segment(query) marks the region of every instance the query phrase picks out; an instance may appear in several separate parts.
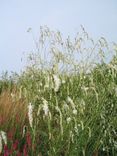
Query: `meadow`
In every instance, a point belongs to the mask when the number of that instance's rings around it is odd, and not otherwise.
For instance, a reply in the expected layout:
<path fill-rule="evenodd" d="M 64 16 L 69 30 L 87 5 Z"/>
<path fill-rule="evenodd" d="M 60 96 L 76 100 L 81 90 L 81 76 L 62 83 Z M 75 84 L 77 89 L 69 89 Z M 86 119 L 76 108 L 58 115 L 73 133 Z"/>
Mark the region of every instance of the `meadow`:
<path fill-rule="evenodd" d="M 34 41 L 37 50 L 33 52 L 28 56 L 28 63 L 24 70 L 20 74 L 14 73 L 9 76 L 6 71 L 2 76 L 0 82 L 0 156 L 117 156 L 117 120 L 116 116 L 117 112 L 117 44 L 113 43 L 112 45 L 105 40 L 102 36 L 99 40 L 95 41 L 89 36 L 83 27 L 80 33 L 79 33 L 73 38 L 67 37 L 65 39 L 59 31 L 53 31 L 46 27 L 41 27 L 39 39 L 35 40 Z M 32 33 L 31 29 L 27 32 Z"/>

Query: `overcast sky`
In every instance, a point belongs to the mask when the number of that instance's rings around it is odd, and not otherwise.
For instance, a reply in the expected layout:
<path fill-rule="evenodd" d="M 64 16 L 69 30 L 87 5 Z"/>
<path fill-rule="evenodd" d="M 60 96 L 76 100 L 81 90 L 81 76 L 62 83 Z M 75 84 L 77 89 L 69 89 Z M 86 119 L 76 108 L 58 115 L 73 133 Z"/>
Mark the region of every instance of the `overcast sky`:
<path fill-rule="evenodd" d="M 33 50 L 34 46 L 33 40 L 31 35 L 26 31 L 30 27 L 32 28 L 35 35 L 38 36 L 40 26 L 46 25 L 54 30 L 60 30 L 64 35 L 70 34 L 74 34 L 80 30 L 80 25 L 82 24 L 90 35 L 94 38 L 98 38 L 103 35 L 108 41 L 113 41 L 117 42 L 117 0 L 0 0 L 0 74 L 2 70 L 15 71 L 19 72 L 23 68 L 23 64 L 21 61 L 21 57 L 23 56 L 23 52 L 28 52 Z"/>

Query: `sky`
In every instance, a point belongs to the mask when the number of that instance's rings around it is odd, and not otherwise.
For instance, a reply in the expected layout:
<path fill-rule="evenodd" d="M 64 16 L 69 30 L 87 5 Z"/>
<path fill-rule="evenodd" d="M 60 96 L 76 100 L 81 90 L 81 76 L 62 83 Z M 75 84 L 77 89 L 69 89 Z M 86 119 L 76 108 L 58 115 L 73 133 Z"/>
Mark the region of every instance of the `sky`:
<path fill-rule="evenodd" d="M 50 29 L 55 30 L 60 30 L 63 34 L 67 35 L 71 35 L 77 33 L 80 29 L 80 25 L 83 25 L 86 30 L 94 39 L 102 36 L 106 38 L 109 42 L 113 41 L 117 43 L 117 0 L 0 0 L 0 73 L 3 71 L 13 71 L 20 72 L 24 66 L 24 64 L 21 60 L 24 56 L 25 52 L 25 56 L 34 49 L 34 45 L 33 38 L 31 34 L 27 33 L 28 28 L 31 27 L 35 36 L 38 36 L 40 27 L 41 26 L 47 25 Z"/>

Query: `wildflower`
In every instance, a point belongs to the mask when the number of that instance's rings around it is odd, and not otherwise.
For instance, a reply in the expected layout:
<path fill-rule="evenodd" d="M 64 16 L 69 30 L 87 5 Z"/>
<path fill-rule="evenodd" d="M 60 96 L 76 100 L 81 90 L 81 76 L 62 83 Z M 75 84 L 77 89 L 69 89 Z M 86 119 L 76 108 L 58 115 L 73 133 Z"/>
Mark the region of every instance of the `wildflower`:
<path fill-rule="evenodd" d="M 7 145 L 4 145 L 4 156 L 9 156 L 10 152 Z"/>
<path fill-rule="evenodd" d="M 13 135 L 15 131 L 15 128 L 11 129 L 10 131 L 8 131 L 7 135 L 8 139 L 13 140 Z"/>
<path fill-rule="evenodd" d="M 4 156 L 11 156 L 13 153 L 12 149 L 8 149 L 8 146 L 6 145 L 4 145 Z"/>
<path fill-rule="evenodd" d="M 30 102 L 28 108 L 28 113 L 29 123 L 32 129 L 33 119 L 33 108 L 34 108 Z"/>
<path fill-rule="evenodd" d="M 27 148 L 26 143 L 23 148 L 23 152 L 24 156 L 28 156 Z"/>
<path fill-rule="evenodd" d="M 29 132 L 27 132 L 26 136 L 26 140 L 28 147 L 31 147 L 31 136 Z"/>
<path fill-rule="evenodd" d="M 19 141 L 17 140 L 16 139 L 12 146 L 13 150 L 17 150 L 18 148 Z"/>
<path fill-rule="evenodd" d="M 48 104 L 48 102 L 43 98 L 42 97 L 43 103 L 43 110 L 45 114 L 45 116 L 47 116 L 49 111 Z"/>
<path fill-rule="evenodd" d="M 17 156 L 22 156 L 22 154 L 19 150 L 17 153 Z"/>
<path fill-rule="evenodd" d="M 59 88 L 60 88 L 61 82 L 59 78 L 58 79 L 57 75 L 53 75 L 54 85 L 54 91 L 57 92 L 58 92 Z"/>

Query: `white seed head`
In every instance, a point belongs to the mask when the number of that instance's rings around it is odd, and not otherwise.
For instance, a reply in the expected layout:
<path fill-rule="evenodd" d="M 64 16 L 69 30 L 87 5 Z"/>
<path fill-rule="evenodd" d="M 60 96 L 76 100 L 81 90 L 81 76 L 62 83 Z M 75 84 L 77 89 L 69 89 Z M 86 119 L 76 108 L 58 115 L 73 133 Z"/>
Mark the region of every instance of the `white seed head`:
<path fill-rule="evenodd" d="M 74 116 L 75 115 L 77 115 L 77 110 L 75 108 L 73 111 Z"/>
<path fill-rule="evenodd" d="M 49 88 L 49 84 L 50 80 L 49 74 L 46 79 L 45 85 L 44 88 Z"/>
<path fill-rule="evenodd" d="M 14 102 L 15 99 L 15 94 L 11 93 L 11 97 Z"/>
<path fill-rule="evenodd" d="M 58 79 L 57 75 L 53 75 L 54 85 L 54 91 L 57 92 L 58 92 L 59 88 L 60 88 L 61 82 L 59 78 Z"/>
<path fill-rule="evenodd" d="M 44 85 L 40 82 L 39 86 L 40 84 L 40 88 L 41 87 Z"/>
<path fill-rule="evenodd" d="M 69 116 L 67 119 L 67 123 L 69 124 L 71 120 L 71 118 Z"/>
<path fill-rule="evenodd" d="M 71 104 L 72 108 L 75 108 L 75 105 L 72 99 L 68 96 L 67 99 L 67 103 Z"/>
<path fill-rule="evenodd" d="M 65 80 L 62 80 L 62 84 L 65 84 Z"/>
<path fill-rule="evenodd" d="M 34 108 L 32 104 L 30 103 L 29 102 L 28 109 L 28 113 L 29 123 L 32 128 L 33 125 L 33 108 Z"/>
<path fill-rule="evenodd" d="M 65 111 L 68 111 L 69 107 L 67 103 L 65 102 L 64 101 L 63 108 Z"/>
<path fill-rule="evenodd" d="M 47 116 L 49 112 L 48 103 L 44 98 L 42 98 L 43 102 L 43 110 L 45 114 L 45 116 Z"/>
<path fill-rule="evenodd" d="M 3 140 L 6 145 L 7 143 L 7 137 L 5 132 L 4 131 L 0 131 L 0 136 L 1 134 L 2 140 Z"/>
<path fill-rule="evenodd" d="M 77 134 L 78 132 L 78 127 L 76 126 L 75 125 L 74 130 Z"/>

